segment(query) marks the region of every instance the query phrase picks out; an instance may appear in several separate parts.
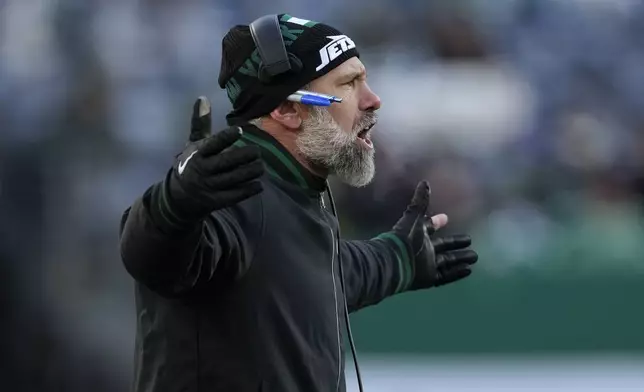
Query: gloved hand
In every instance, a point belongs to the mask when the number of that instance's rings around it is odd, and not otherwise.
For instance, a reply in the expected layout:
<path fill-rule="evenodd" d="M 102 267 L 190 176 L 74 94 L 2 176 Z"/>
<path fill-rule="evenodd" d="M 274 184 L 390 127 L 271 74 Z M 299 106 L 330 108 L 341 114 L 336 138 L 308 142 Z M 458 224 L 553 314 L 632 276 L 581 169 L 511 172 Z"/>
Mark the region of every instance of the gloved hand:
<path fill-rule="evenodd" d="M 394 233 L 405 240 L 411 249 L 412 269 L 412 278 L 407 290 L 416 290 L 424 288 L 441 286 L 465 278 L 471 274 L 471 266 L 479 259 L 476 252 L 468 248 L 471 244 L 471 238 L 467 235 L 456 235 L 440 238 L 434 236 L 435 231 L 447 223 L 447 216 L 443 214 L 430 217 L 430 186 L 425 180 L 418 184 L 411 202 L 393 229 Z"/>
<path fill-rule="evenodd" d="M 265 170 L 259 150 L 256 146 L 245 146 L 229 149 L 241 136 L 243 131 L 240 127 L 230 127 L 213 135 L 211 131 L 211 109 L 209 101 L 205 97 L 201 97 L 194 103 L 189 141 L 168 173 L 158 192 L 157 203 L 158 215 L 170 228 L 183 229 L 193 228 L 195 224 L 214 211 L 234 205 L 261 192 L 263 188 L 259 180 Z"/>

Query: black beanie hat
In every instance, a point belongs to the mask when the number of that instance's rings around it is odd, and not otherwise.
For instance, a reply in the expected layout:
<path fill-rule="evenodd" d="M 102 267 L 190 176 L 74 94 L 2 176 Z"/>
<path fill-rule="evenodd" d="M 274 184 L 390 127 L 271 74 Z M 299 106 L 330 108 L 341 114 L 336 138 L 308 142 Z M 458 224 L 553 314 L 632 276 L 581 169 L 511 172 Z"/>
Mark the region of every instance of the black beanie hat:
<path fill-rule="evenodd" d="M 258 66 L 261 60 L 248 25 L 238 25 L 232 28 L 222 40 L 222 58 L 218 84 L 225 89 L 234 109 L 225 117 L 229 125 L 238 125 L 269 113 L 285 100 L 291 94 L 313 80 L 329 72 L 351 57 L 360 57 L 352 40 L 333 27 L 321 23 L 293 17 L 287 14 L 279 14 L 278 19 L 287 52 L 295 55 L 302 61 L 303 69 L 297 73 L 285 73 L 266 84 L 258 79 Z"/>

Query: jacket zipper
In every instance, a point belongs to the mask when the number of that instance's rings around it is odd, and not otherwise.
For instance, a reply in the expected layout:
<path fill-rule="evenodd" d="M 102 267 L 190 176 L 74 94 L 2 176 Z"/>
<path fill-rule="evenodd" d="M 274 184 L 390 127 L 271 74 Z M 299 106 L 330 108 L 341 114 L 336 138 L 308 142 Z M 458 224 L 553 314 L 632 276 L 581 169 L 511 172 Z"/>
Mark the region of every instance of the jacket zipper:
<path fill-rule="evenodd" d="M 336 324 L 337 335 L 338 355 L 338 376 L 336 386 L 336 391 L 338 391 L 341 377 L 341 371 L 342 359 L 340 329 L 340 323 L 338 310 L 337 291 L 336 285 L 334 268 L 336 251 L 337 245 L 335 237 L 333 231 L 331 227 L 329 227 L 332 239 L 332 245 L 333 249 L 331 261 L 331 271 L 333 283 L 334 304 L 335 308 Z"/>

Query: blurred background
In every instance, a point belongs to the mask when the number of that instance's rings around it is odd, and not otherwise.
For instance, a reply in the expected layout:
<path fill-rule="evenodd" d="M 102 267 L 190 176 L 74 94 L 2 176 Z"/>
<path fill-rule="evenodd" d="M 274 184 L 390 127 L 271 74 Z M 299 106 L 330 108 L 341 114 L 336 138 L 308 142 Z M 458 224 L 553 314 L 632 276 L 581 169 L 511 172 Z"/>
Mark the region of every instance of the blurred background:
<path fill-rule="evenodd" d="M 135 322 L 133 283 L 121 265 L 118 249 L 118 225 L 122 211 L 152 183 L 160 180 L 187 138 L 191 106 L 198 95 L 207 95 L 213 103 L 216 128 L 222 126 L 230 104 L 217 84 L 222 36 L 234 24 L 247 24 L 263 14 L 281 12 L 334 25 L 354 39 L 368 68 L 371 87 L 382 97 L 381 121 L 375 132 L 378 174 L 374 184 L 362 189 L 334 186 L 345 237 L 366 239 L 391 227 L 408 201 L 418 179 L 431 180 L 435 210 L 451 216 L 447 232 L 470 232 L 481 257 L 474 275 L 464 282 L 440 289 L 400 295 L 352 316 L 353 329 L 367 391 L 557 390 L 568 391 L 644 390 L 644 2 L 640 0 L 324 0 L 174 0 L 0 0 L 0 267 L 3 279 L 0 288 L 0 371 L 5 389 L 20 391 L 127 391 L 132 375 Z M 349 355 L 347 365 L 349 391 L 357 391 Z"/>

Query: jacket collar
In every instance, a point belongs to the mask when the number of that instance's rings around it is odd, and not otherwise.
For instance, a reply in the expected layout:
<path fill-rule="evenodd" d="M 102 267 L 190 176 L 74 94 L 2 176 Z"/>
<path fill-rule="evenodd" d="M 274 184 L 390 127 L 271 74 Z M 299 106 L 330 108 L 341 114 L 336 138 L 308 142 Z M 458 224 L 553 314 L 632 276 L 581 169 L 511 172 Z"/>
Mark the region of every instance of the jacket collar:
<path fill-rule="evenodd" d="M 326 179 L 315 175 L 298 162 L 296 158 L 278 141 L 271 135 L 255 126 L 250 124 L 242 125 L 243 133 L 241 139 L 234 143 L 239 146 L 248 145 L 256 145 L 260 148 L 262 159 L 266 164 L 268 174 L 279 179 L 289 182 L 309 191 L 324 192 L 326 189 Z"/>

